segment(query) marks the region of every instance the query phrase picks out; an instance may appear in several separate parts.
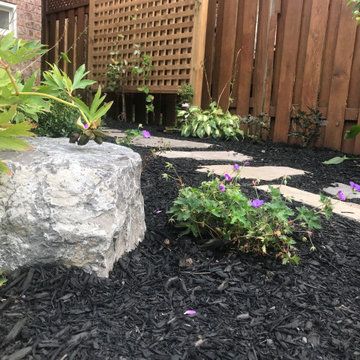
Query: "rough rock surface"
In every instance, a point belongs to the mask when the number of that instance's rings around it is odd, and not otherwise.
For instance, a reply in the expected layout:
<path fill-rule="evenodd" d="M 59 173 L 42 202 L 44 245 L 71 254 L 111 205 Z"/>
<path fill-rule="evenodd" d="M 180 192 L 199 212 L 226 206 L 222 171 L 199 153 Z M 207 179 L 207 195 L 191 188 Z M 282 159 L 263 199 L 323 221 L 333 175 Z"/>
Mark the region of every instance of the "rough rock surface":
<path fill-rule="evenodd" d="M 107 143 L 100 145 L 93 143 L 83 146 L 69 144 L 67 139 L 34 138 L 27 141 L 36 149 L 24 152 L 2 151 L 1 160 L 6 162 L 13 174 L 12 176 L 3 176 L 0 190 L 0 269 L 11 270 L 23 265 L 59 261 L 68 266 L 79 266 L 90 272 L 95 272 L 100 276 L 107 276 L 114 263 L 123 253 L 132 249 L 143 239 L 145 230 L 144 205 L 140 187 L 141 159 L 138 154 L 127 148 Z"/>

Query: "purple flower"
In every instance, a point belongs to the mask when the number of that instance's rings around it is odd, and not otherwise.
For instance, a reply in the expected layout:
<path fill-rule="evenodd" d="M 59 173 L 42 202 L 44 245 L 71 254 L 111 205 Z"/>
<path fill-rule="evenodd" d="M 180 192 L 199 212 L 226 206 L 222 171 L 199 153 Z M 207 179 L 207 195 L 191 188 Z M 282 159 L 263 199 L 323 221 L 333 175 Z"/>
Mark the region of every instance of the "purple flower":
<path fill-rule="evenodd" d="M 239 169 L 239 164 L 236 163 L 236 165 L 235 163 L 233 167 L 235 171 L 238 171 Z"/>
<path fill-rule="evenodd" d="M 261 207 L 264 203 L 264 201 L 262 200 L 256 199 L 252 201 L 251 200 L 250 204 L 252 207 L 257 208 Z"/>
<path fill-rule="evenodd" d="M 226 181 L 230 182 L 232 179 L 228 174 L 225 174 L 224 176 Z"/>
<path fill-rule="evenodd" d="M 84 126 L 85 129 L 88 129 L 89 125 L 86 123 Z"/>
<path fill-rule="evenodd" d="M 151 135 L 150 132 L 146 131 L 148 130 L 143 130 L 142 133 L 143 137 L 146 138 L 150 138 Z"/>
<path fill-rule="evenodd" d="M 337 195 L 340 200 L 345 201 L 346 200 L 346 196 L 344 194 L 340 189 L 337 194 Z"/>
<path fill-rule="evenodd" d="M 182 107 L 187 108 L 189 107 L 189 103 L 184 103 L 183 102 Z"/>
<path fill-rule="evenodd" d="M 156 213 L 157 214 L 161 213 L 162 211 L 161 210 L 157 210 Z"/>
<path fill-rule="evenodd" d="M 250 165 L 250 163 L 251 162 L 247 161 L 246 160 L 245 165 Z"/>
<path fill-rule="evenodd" d="M 349 182 L 351 183 L 349 183 L 351 187 L 352 187 L 354 191 L 360 192 L 360 185 L 357 184 L 351 181 Z"/>
<path fill-rule="evenodd" d="M 216 263 L 219 263 L 219 260 L 215 260 Z"/>
<path fill-rule="evenodd" d="M 197 312 L 194 310 L 188 310 L 184 312 L 184 315 L 195 315 Z"/>
<path fill-rule="evenodd" d="M 221 192 L 225 192 L 226 190 L 224 186 L 223 185 L 219 185 L 219 188 Z"/>

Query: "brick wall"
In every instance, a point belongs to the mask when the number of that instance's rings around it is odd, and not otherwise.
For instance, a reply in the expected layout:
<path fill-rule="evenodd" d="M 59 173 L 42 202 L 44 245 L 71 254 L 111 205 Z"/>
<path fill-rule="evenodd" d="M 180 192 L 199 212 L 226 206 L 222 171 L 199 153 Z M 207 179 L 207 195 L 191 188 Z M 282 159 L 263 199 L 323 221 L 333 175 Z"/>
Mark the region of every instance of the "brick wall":
<path fill-rule="evenodd" d="M 17 5 L 17 37 L 26 40 L 41 40 L 41 29 L 42 13 L 41 6 L 42 0 L 2 0 L 2 1 Z M 39 68 L 40 70 L 40 60 L 32 61 L 22 64 L 22 68 L 19 69 L 23 72 L 24 77 L 26 78 Z"/>

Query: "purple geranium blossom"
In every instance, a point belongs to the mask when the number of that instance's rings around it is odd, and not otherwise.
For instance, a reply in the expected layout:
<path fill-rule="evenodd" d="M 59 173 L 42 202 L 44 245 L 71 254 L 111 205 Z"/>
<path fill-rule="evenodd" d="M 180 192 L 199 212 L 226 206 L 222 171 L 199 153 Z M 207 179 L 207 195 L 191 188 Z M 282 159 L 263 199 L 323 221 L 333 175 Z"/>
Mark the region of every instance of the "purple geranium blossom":
<path fill-rule="evenodd" d="M 252 201 L 251 200 L 250 204 L 252 207 L 257 208 L 261 207 L 264 203 L 264 201 L 262 200 L 256 199 Z"/>
<path fill-rule="evenodd" d="M 344 194 L 340 189 L 337 194 L 337 195 L 340 200 L 345 201 L 346 200 L 346 196 Z"/>
<path fill-rule="evenodd" d="M 183 102 L 182 107 L 187 108 L 189 107 L 189 103 L 184 103 Z"/>
<path fill-rule="evenodd" d="M 223 185 L 219 185 L 219 188 L 221 192 L 225 192 L 226 190 L 224 186 Z"/>
<path fill-rule="evenodd" d="M 360 185 L 355 183 L 351 181 L 350 181 L 349 185 L 350 183 L 350 185 L 353 189 L 354 190 L 358 192 L 360 192 Z"/>
<path fill-rule="evenodd" d="M 238 171 L 239 169 L 239 164 L 236 163 L 236 165 L 235 163 L 233 167 L 235 171 Z"/>
<path fill-rule="evenodd" d="M 245 165 L 250 165 L 250 163 L 251 162 L 247 161 L 246 160 Z"/>
<path fill-rule="evenodd" d="M 88 129 L 89 125 L 86 123 L 84 126 L 85 129 Z"/>
<path fill-rule="evenodd" d="M 197 312 L 194 310 L 186 310 L 184 313 L 184 315 L 195 315 Z"/>
<path fill-rule="evenodd" d="M 150 138 L 151 135 L 149 131 L 145 130 L 143 130 L 142 133 L 143 137 L 148 138 Z"/>
<path fill-rule="evenodd" d="M 226 181 L 230 181 L 229 182 L 233 179 L 229 176 L 231 175 L 225 174 L 224 176 Z"/>

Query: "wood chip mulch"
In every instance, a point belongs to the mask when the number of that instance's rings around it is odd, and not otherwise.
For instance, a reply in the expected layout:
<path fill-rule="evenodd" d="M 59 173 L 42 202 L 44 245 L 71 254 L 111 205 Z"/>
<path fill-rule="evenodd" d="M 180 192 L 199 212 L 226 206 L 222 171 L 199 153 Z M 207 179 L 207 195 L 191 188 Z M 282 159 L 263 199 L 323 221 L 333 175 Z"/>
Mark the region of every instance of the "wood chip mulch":
<path fill-rule="evenodd" d="M 190 238 L 179 238 L 179 230 L 168 223 L 166 213 L 177 194 L 175 182 L 162 180 L 166 159 L 148 157 L 149 150 L 135 147 L 146 163 L 142 176 L 142 190 L 144 194 L 147 229 L 144 241 L 133 251 L 125 255 L 116 265 L 108 279 L 101 279 L 74 268 L 68 269 L 59 264 L 40 265 L 20 269 L 9 275 L 9 282 L 0 289 L 0 360 L 39 359 L 53 360 L 98 359 L 140 360 L 145 359 L 174 360 L 197 359 L 223 360 L 232 359 L 306 359 L 360 359 L 360 224 L 334 214 L 330 221 L 323 220 L 323 229 L 314 234 L 316 251 L 310 251 L 310 244 L 299 242 L 300 266 L 283 265 L 274 259 L 205 248 Z M 326 150 L 307 150 L 279 145 L 253 143 L 249 141 L 225 143 L 211 141 L 220 145 L 220 150 L 235 150 L 254 157 L 252 165 L 257 166 L 273 164 L 301 168 L 311 173 L 290 179 L 288 185 L 318 193 L 323 186 L 335 181 L 347 183 L 351 181 L 360 183 L 360 169 L 354 160 L 334 167 L 322 165 L 322 161 L 333 157 L 337 153 Z M 216 163 L 179 159 L 172 161 L 187 185 L 195 186 L 206 179 L 206 175 L 194 172 L 198 165 Z M 244 182 L 244 192 L 252 190 Z M 183 314 L 189 310 L 195 310 L 193 315 Z M 150 129 L 151 134 L 157 134 L 157 129 Z"/>

